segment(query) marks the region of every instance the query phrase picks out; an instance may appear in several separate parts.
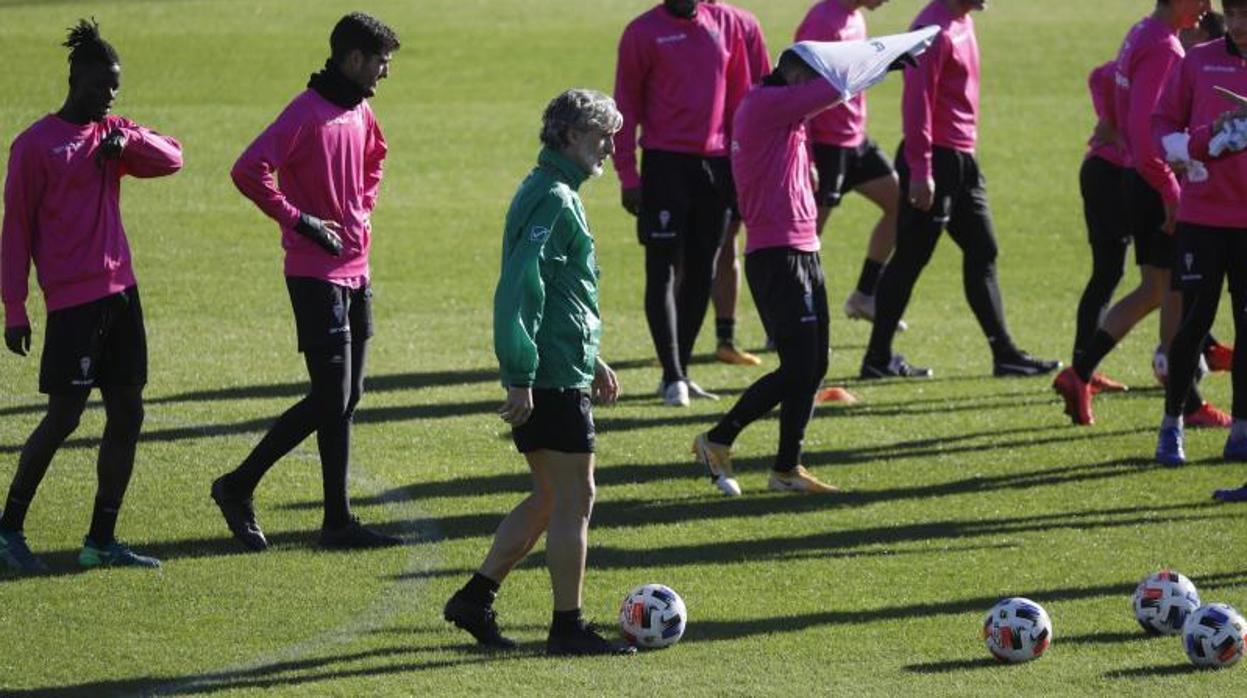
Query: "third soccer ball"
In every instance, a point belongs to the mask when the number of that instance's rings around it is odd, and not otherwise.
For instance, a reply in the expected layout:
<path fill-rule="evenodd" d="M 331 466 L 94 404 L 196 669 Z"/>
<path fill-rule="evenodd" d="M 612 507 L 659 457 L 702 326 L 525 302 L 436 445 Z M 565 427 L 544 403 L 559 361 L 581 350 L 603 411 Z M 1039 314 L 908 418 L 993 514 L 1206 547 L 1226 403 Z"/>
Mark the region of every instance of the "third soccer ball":
<path fill-rule="evenodd" d="M 620 610 L 620 627 L 622 635 L 631 644 L 640 648 L 661 648 L 675 644 L 681 637 L 686 627 L 687 615 L 684 602 L 675 591 L 661 584 L 645 584 L 634 589 L 625 597 Z"/>
<path fill-rule="evenodd" d="M 1176 571 L 1162 570 L 1142 580 L 1132 595 L 1132 607 L 1137 620 L 1148 633 L 1167 635 L 1175 635 L 1181 632 L 1188 615 L 1200 606 L 1200 599 L 1197 589 L 1189 579 Z"/>
<path fill-rule="evenodd" d="M 983 624 L 983 636 L 988 650 L 998 661 L 1012 663 L 1029 661 L 1042 655 L 1049 646 L 1053 634 L 1051 622 L 1047 613 L 1039 604 L 1026 598 L 1016 597 L 1001 600 L 988 613 Z"/>
<path fill-rule="evenodd" d="M 1189 615 L 1183 628 L 1184 646 L 1191 662 L 1197 666 L 1221 668 L 1233 665 L 1242 658 L 1247 637 L 1247 621 L 1231 606 L 1221 603 L 1202 606 Z"/>

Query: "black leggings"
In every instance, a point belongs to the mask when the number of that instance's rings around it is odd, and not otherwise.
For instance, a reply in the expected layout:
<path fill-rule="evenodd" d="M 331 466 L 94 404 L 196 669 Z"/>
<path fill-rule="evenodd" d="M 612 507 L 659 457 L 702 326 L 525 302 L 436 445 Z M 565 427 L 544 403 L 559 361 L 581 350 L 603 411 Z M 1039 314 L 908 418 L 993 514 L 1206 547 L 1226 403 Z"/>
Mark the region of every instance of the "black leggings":
<path fill-rule="evenodd" d="M 351 516 L 347 491 L 350 449 L 350 433 L 354 412 L 362 396 L 368 340 L 360 337 L 349 344 L 306 349 L 304 356 L 311 383 L 309 394 L 283 413 L 239 467 L 227 476 L 226 485 L 231 493 L 249 497 L 269 469 L 315 431 L 321 461 L 324 496 L 324 527 L 339 528 L 347 523 Z"/>
<path fill-rule="evenodd" d="M 1231 412 L 1234 419 L 1247 419 L 1247 345 L 1238 338 L 1247 336 L 1247 230 L 1206 227 L 1180 223 L 1177 232 L 1178 258 L 1191 261 L 1175 272 L 1178 277 L 1174 283 L 1183 290 L 1183 314 L 1181 324 L 1169 350 L 1169 373 L 1166 391 L 1165 410 L 1167 415 L 1174 416 L 1190 411 L 1190 393 L 1194 388 L 1199 357 L 1215 319 L 1221 297 L 1223 281 L 1228 278 L 1236 337 L 1232 366 L 1233 399 Z"/>
<path fill-rule="evenodd" d="M 817 254 L 777 248 L 755 252 L 747 256 L 745 264 L 746 276 L 756 304 L 772 333 L 779 359 L 779 368 L 754 382 L 708 435 L 712 442 L 731 446 L 742 430 L 780 405 L 779 443 L 774 465 L 775 470 L 788 472 L 800 464 L 804 435 L 813 412 L 815 394 L 829 367 L 829 316 L 823 275 Z"/>
<path fill-rule="evenodd" d="M 896 160 L 902 191 L 895 252 L 882 273 L 876 294 L 876 316 L 866 357 L 871 363 L 886 363 L 892 357 L 892 340 L 921 272 L 931 258 L 941 233 L 945 227 L 963 254 L 963 288 L 965 296 L 995 356 L 1006 355 L 1017 351 L 1005 323 L 1002 299 L 996 273 L 997 246 L 983 178 L 973 155 L 941 147 L 933 149 L 934 203 L 928 211 L 917 210 L 908 202 L 909 174 L 902 141 Z"/>
<path fill-rule="evenodd" d="M 1084 159 L 1080 172 L 1080 187 L 1092 258 L 1092 271 L 1078 305 L 1076 334 L 1072 354 L 1075 361 L 1087 349 L 1111 300 L 1113 294 L 1124 275 L 1130 236 L 1123 215 L 1124 198 L 1121 168 L 1098 157 Z"/>
<path fill-rule="evenodd" d="M 695 342 L 705 318 L 711 293 L 714 260 L 718 241 L 690 234 L 683 243 L 667 244 L 651 244 L 645 247 L 646 276 L 645 293 L 645 310 L 656 352 L 662 366 L 664 382 L 686 379 Z"/>
<path fill-rule="evenodd" d="M 100 388 L 106 415 L 106 424 L 100 444 L 97 461 L 98 484 L 89 536 L 96 544 L 105 545 L 113 541 L 117 517 L 132 474 L 136 449 L 144 417 L 141 386 L 113 387 Z M 22 449 L 17 470 L 9 490 L 1 526 L 8 530 L 22 530 L 27 511 L 58 449 L 77 428 L 89 395 L 89 389 L 77 392 L 50 395 L 47 412 Z"/>

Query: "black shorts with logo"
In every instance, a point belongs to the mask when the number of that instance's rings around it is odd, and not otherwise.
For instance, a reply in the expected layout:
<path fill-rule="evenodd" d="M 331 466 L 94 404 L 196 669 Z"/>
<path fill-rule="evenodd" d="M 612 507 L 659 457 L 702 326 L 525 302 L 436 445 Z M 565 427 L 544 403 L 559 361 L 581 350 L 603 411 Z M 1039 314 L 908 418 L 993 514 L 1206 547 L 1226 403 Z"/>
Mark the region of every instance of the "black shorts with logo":
<path fill-rule="evenodd" d="M 131 287 L 121 292 L 84 304 L 49 312 L 40 368 L 39 391 L 46 394 L 75 393 L 95 387 L 142 387 L 147 383 L 148 363 L 145 329 L 138 287 Z"/>
<path fill-rule="evenodd" d="M 764 325 L 773 338 L 779 341 L 806 327 L 812 326 L 826 328 L 830 325 L 824 277 L 818 252 L 803 252 L 787 247 L 778 247 L 754 251 L 745 257 L 745 272 L 750 290 Z"/>
<path fill-rule="evenodd" d="M 1166 215 L 1163 200 L 1159 192 L 1154 189 L 1133 169 L 1126 169 L 1122 175 L 1127 226 L 1135 244 L 1135 257 L 1137 265 L 1171 270 L 1174 265 L 1175 244 L 1174 237 L 1165 233 L 1163 229 Z"/>
<path fill-rule="evenodd" d="M 735 189 L 728 157 L 708 157 L 646 149 L 642 154 L 641 168 L 642 188 L 642 209 L 637 218 L 638 240 L 644 245 L 666 245 L 685 244 L 690 236 L 696 240 L 709 240 L 717 248 L 729 213 L 735 202 Z"/>
<path fill-rule="evenodd" d="M 522 425 L 513 429 L 512 438 L 519 452 L 528 453 L 540 450 L 549 450 L 572 454 L 595 453 L 595 430 L 589 393 L 581 389 L 558 389 L 534 388 L 532 392 L 534 407 L 529 419 Z"/>
<path fill-rule="evenodd" d="M 286 281 L 295 318 L 298 346 L 300 352 L 342 345 L 371 338 L 373 334 L 372 305 L 372 293 L 371 286 L 353 289 L 320 279 L 307 277 L 287 277 Z"/>
<path fill-rule="evenodd" d="M 818 177 L 818 189 L 816 193 L 816 201 L 819 206 L 834 208 L 840 204 L 844 194 L 867 182 L 892 175 L 895 171 L 891 162 L 876 142 L 868 138 L 855 147 L 844 147 L 814 143 L 812 149 L 814 162 Z"/>
<path fill-rule="evenodd" d="M 1179 222 L 1176 227 L 1176 251 L 1174 268 L 1171 278 L 1171 285 L 1174 290 L 1199 291 L 1207 290 L 1219 295 L 1224 280 L 1228 277 L 1230 292 L 1237 295 L 1247 291 L 1247 229 L 1215 227 Z"/>

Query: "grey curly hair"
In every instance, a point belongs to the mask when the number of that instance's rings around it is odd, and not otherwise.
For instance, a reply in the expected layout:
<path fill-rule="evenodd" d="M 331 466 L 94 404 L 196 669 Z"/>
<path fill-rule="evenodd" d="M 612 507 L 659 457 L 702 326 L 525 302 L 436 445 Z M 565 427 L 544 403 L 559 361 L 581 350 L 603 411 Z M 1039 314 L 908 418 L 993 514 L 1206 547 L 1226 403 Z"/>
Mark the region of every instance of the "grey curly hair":
<path fill-rule="evenodd" d="M 596 90 L 578 88 L 567 90 L 553 99 L 547 106 L 544 112 L 540 140 L 544 145 L 557 149 L 565 147 L 569 142 L 567 136 L 569 130 L 596 128 L 608 134 L 612 134 L 620 129 L 623 119 L 612 98 Z"/>

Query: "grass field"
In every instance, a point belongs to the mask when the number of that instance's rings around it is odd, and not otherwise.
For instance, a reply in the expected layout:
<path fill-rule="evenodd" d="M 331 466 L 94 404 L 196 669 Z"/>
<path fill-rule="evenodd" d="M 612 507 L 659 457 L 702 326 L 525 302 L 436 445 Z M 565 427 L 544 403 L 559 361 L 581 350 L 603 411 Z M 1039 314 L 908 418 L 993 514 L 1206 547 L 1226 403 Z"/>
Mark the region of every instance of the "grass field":
<path fill-rule="evenodd" d="M 1176 639 L 1145 639 L 1131 616 L 1127 597 L 1143 575 L 1169 565 L 1193 578 L 1206 599 L 1247 607 L 1247 508 L 1211 504 L 1210 490 L 1243 481 L 1245 469 L 1219 461 L 1223 433 L 1190 433 L 1187 468 L 1163 470 L 1150 463 L 1162 397 L 1149 375 L 1156 320 L 1145 320 L 1104 366 L 1137 389 L 1098 400 L 1095 428 L 1072 428 L 1045 380 L 993 380 L 987 348 L 962 297 L 957 248 L 944 240 L 920 283 L 897 348 L 938 373 L 928 383 L 855 383 L 868 326 L 834 318 L 831 377 L 864 398 L 858 407 L 820 408 L 809 432 L 807 466 L 851 492 L 825 500 L 765 493 L 765 475 L 777 432 L 774 419 L 758 423 L 737 442 L 744 498 L 718 497 L 686 455 L 689 441 L 729 406 L 701 403 L 682 411 L 660 407 L 641 301 L 641 254 L 612 173 L 582 189 L 604 271 L 605 357 L 619 368 L 626 396 L 619 407 L 598 411 L 600 467 L 586 589 L 586 613 L 609 626 L 622 595 L 639 582 L 661 581 L 683 594 L 692 617 L 684 641 L 673 649 L 624 660 L 552 661 L 541 656 L 551 601 L 539 551 L 509 580 L 498 603 L 503 625 L 523 641 L 523 652 L 502 657 L 479 652 L 439 617 L 442 602 L 477 565 L 500 518 L 526 492 L 527 473 L 493 407 L 501 401 L 489 330 L 503 214 L 515 186 L 533 163 L 540 112 L 549 97 L 572 85 L 612 88 L 617 35 L 649 0 L 373 0 L 365 5 L 400 31 L 404 45 L 373 103 L 391 146 L 372 250 L 377 322 L 367 393 L 357 415 L 352 487 L 357 514 L 411 541 L 405 548 L 349 556 L 316 552 L 321 478 L 312 441 L 274 469 L 257 494 L 261 518 L 276 548 L 262 555 L 239 555 L 207 493 L 211 479 L 239 462 L 275 416 L 302 393 L 305 375 L 296 351 L 275 226 L 235 191 L 226 174 L 235 157 L 321 66 L 331 23 L 358 3 L 251 0 L 114 0 L 109 3 L 0 1 L 0 139 L 6 143 L 65 97 L 64 27 L 92 13 L 122 55 L 126 83 L 116 111 L 181 139 L 187 167 L 172 179 L 126 183 L 124 208 L 147 315 L 152 368 L 146 426 L 119 536 L 166 562 L 160 571 L 75 572 L 74 559 L 90 515 L 95 449 L 104 418 L 96 401 L 57 459 L 29 515 L 27 536 L 55 571 L 41 578 L 0 577 L 0 694 L 13 695 L 189 693 L 335 695 L 1243 695 L 1247 671 L 1192 672 Z M 1126 0 L 998 1 L 977 19 L 985 66 L 981 152 L 1002 245 L 1000 270 L 1011 327 L 1024 348 L 1068 360 L 1076 298 L 1090 269 L 1075 176 L 1093 119 L 1084 85 L 1089 68 L 1111 57 L 1124 31 L 1150 3 Z M 977 636 L 982 612 L 1009 594 L 1043 602 L 1054 622 L 1056 641 L 1042 661 L 999 668 Z M 0 487 L 8 487 L 22 442 L 41 417 L 36 358 L 0 358 Z M 852 288 L 875 212 L 852 197 L 835 217 L 823 254 L 833 308 Z M 807 0 L 750 1 L 777 53 L 805 11 Z M 872 134 L 890 151 L 898 141 L 898 80 L 871 93 Z M 699 363 L 693 377 L 732 399 L 776 360 L 756 370 Z M 895 0 L 870 18 L 875 34 L 903 29 L 923 3 Z M 761 344 L 761 329 L 746 297 L 740 312 L 745 343 Z M 1209 398 L 1228 407 L 1228 379 L 1207 380 Z M 42 326 L 41 300 L 31 299 L 31 316 Z"/>

